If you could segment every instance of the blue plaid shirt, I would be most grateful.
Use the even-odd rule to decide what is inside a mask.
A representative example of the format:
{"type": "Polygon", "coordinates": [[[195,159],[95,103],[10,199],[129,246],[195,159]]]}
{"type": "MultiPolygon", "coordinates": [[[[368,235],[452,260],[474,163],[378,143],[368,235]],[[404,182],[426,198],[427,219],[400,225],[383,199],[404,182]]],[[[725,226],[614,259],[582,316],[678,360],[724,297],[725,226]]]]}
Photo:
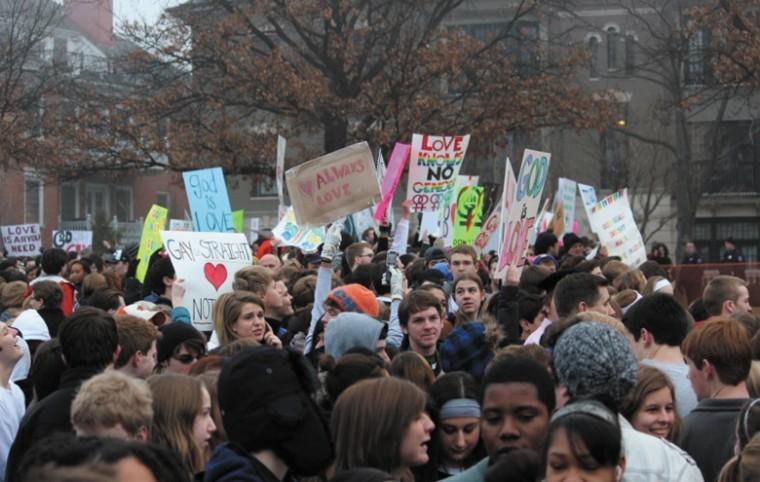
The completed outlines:
{"type": "Polygon", "coordinates": [[[482,379],[488,364],[493,357],[493,353],[486,339],[484,322],[471,322],[462,325],[452,331],[440,345],[440,352],[442,365],[444,372],[459,371],[466,371],[478,380],[482,379]]]}

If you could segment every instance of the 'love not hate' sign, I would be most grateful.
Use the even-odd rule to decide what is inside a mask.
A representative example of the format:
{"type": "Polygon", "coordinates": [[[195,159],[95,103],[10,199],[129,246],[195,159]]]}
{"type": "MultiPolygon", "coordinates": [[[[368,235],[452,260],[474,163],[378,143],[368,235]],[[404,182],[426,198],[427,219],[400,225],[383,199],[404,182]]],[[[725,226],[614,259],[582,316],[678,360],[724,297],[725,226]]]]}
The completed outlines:
{"type": "Polygon", "coordinates": [[[166,251],[170,257],[178,279],[184,279],[186,288],[184,303],[190,312],[193,325],[200,331],[208,331],[213,330],[212,312],[214,303],[221,294],[232,291],[232,285],[235,273],[242,268],[251,265],[253,261],[252,254],[245,235],[240,233],[207,233],[162,231],[161,235],[166,251]]]}
{"type": "Polygon", "coordinates": [[[286,182],[298,225],[302,227],[311,227],[324,225],[358,211],[371,207],[381,196],[372,155],[367,142],[361,142],[309,161],[286,171],[286,182]]]}

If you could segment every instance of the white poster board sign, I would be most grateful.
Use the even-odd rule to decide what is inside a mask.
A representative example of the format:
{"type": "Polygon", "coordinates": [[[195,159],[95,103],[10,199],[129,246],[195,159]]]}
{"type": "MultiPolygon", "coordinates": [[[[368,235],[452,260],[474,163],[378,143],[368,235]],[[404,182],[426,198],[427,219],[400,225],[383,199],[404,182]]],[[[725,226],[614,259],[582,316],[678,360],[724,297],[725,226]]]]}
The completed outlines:
{"type": "Polygon", "coordinates": [[[92,231],[60,230],[54,230],[52,237],[52,246],[55,248],[59,248],[64,250],[67,252],[80,252],[84,250],[92,248],[92,239],[93,235],[92,231]]]}
{"type": "Polygon", "coordinates": [[[42,245],[41,229],[39,224],[23,224],[21,225],[8,225],[0,227],[2,234],[3,245],[9,256],[37,256],[40,252],[42,245]]]}
{"type": "Polygon", "coordinates": [[[591,225],[597,227],[600,244],[607,248],[609,256],[619,256],[621,261],[634,268],[647,260],[646,248],[639,230],[634,218],[628,198],[626,188],[607,196],[595,204],[591,209],[591,225]]]}
{"type": "Polygon", "coordinates": [[[242,233],[182,232],[162,231],[161,235],[166,251],[170,257],[178,279],[184,279],[186,288],[184,303],[190,312],[193,326],[201,331],[213,331],[212,315],[214,303],[221,294],[232,291],[234,275],[237,271],[254,263],[249,244],[242,233]]]}
{"type": "Polygon", "coordinates": [[[562,203],[564,215],[564,234],[572,232],[573,223],[575,219],[576,182],[572,180],[564,178],[559,178],[558,183],[558,202],[562,203]]]}

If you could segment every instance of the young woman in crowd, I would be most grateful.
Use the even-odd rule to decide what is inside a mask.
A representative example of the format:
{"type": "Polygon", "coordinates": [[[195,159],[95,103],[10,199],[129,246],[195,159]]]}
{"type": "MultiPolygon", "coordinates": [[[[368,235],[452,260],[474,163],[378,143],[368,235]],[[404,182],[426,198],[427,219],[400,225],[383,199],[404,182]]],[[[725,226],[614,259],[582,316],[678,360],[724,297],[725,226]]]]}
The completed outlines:
{"type": "Polygon", "coordinates": [[[622,436],[616,415],[599,402],[591,401],[580,401],[569,404],[560,409],[553,415],[548,429],[544,457],[545,468],[544,470],[545,482],[562,482],[570,480],[582,480],[598,482],[619,482],[622,478],[626,463],[622,443],[622,436]]]}
{"type": "Polygon", "coordinates": [[[465,323],[479,320],[481,315],[481,307],[485,300],[486,295],[483,283],[478,274],[466,272],[460,275],[455,280],[452,287],[452,292],[454,300],[459,308],[455,315],[455,327],[465,323]]]}
{"type": "Polygon", "coordinates": [[[453,372],[442,375],[429,389],[429,407],[435,426],[430,447],[430,461],[419,473],[418,480],[441,480],[464,471],[482,459],[486,454],[480,438],[480,420],[481,410],[479,402],[479,387],[477,381],[470,375],[464,372],[453,372]]]}
{"type": "Polygon", "coordinates": [[[737,417],[735,457],[728,461],[721,471],[718,482],[740,482],[757,480],[760,475],[760,435],[756,435],[760,429],[760,399],[754,399],[747,402],[737,417]]]}
{"type": "Polygon", "coordinates": [[[188,473],[195,475],[203,472],[210,455],[208,448],[216,427],[211,414],[211,401],[209,393],[202,381],[193,377],[173,374],[151,376],[148,381],[153,397],[154,419],[150,434],[152,442],[171,448],[181,459],[184,467],[188,473]]]}
{"type": "Polygon", "coordinates": [[[69,262],[67,266],[67,279],[73,284],[76,291],[77,300],[81,296],[82,286],[85,276],[91,273],[89,261],[82,259],[76,259],[69,262]]]}
{"type": "Polygon", "coordinates": [[[413,351],[406,351],[393,358],[389,367],[389,371],[391,375],[410,381],[423,390],[427,391],[436,379],[432,369],[427,361],[419,354],[413,351]]]}
{"type": "Polygon", "coordinates": [[[266,322],[264,315],[264,303],[253,293],[245,291],[236,291],[229,293],[225,293],[218,298],[214,305],[213,313],[214,329],[221,346],[242,338],[250,338],[259,343],[280,347],[282,343],[266,322]]]}
{"type": "Polygon", "coordinates": [[[188,374],[195,363],[206,355],[206,337],[190,324],[174,322],[160,326],[161,337],[157,340],[157,361],[155,369],[155,373],[169,373],[188,374]]]}
{"type": "Polygon", "coordinates": [[[680,418],[676,410],[675,389],[671,381],[664,373],[657,369],[646,365],[640,365],[637,382],[621,406],[621,414],[638,430],[645,433],[672,441],[677,439],[680,426],[680,418]]]}
{"type": "Polygon", "coordinates": [[[361,381],[344,391],[338,399],[332,414],[331,425],[336,453],[334,468],[337,473],[360,467],[369,467],[382,470],[392,475],[394,479],[409,482],[414,480],[410,468],[423,465],[429,461],[428,449],[434,424],[425,411],[426,394],[410,382],[392,377],[361,381]]]}

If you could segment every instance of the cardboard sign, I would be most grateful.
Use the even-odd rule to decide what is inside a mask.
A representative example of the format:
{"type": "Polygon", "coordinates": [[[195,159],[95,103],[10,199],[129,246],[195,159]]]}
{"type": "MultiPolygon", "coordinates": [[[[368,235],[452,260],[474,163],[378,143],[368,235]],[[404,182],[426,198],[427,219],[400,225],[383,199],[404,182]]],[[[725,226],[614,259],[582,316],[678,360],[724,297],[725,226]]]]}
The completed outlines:
{"type": "Polygon", "coordinates": [[[183,172],[183,177],[188,198],[194,230],[201,232],[233,232],[234,228],[227,188],[224,178],[222,167],[183,172]]]}
{"type": "Polygon", "coordinates": [[[168,210],[160,206],[154,204],[145,219],[137,256],[139,263],[137,267],[135,276],[138,281],[143,282],[147,273],[148,265],[151,255],[162,246],[160,233],[165,229],[166,221],[168,214],[168,210]]]}
{"type": "Polygon", "coordinates": [[[287,246],[294,246],[299,248],[305,252],[313,252],[317,250],[318,246],[324,242],[325,235],[325,231],[324,227],[308,228],[301,228],[297,222],[293,208],[289,206],[285,215],[278,224],[272,231],[273,235],[282,241],[282,245],[287,246]]]}
{"type": "Polygon", "coordinates": [[[366,142],[361,142],[309,161],[287,171],[286,180],[290,197],[298,224],[302,227],[322,226],[353,213],[370,207],[380,199],[380,191],[376,175],[373,157],[366,142]]]}
{"type": "Polygon", "coordinates": [[[483,187],[475,186],[465,186],[459,190],[457,196],[453,227],[453,237],[452,246],[456,246],[462,244],[472,245],[476,237],[480,232],[482,225],[483,210],[485,199],[485,195],[483,187]]]}
{"type": "Polygon", "coordinates": [[[575,219],[576,182],[572,180],[564,178],[559,178],[558,183],[558,196],[557,201],[562,203],[564,216],[564,225],[563,234],[571,232],[575,219]]]}
{"type": "Polygon", "coordinates": [[[477,186],[479,181],[479,176],[461,175],[457,177],[454,191],[446,195],[440,214],[440,219],[439,223],[441,234],[445,247],[449,247],[453,246],[454,228],[454,221],[457,205],[457,195],[463,187],[473,186],[477,186]]]}
{"type": "Polygon", "coordinates": [[[60,248],[68,252],[80,252],[84,250],[92,248],[92,239],[93,235],[92,231],[54,230],[52,237],[52,244],[54,248],[60,248]]]}
{"type": "Polygon", "coordinates": [[[39,255],[42,247],[42,240],[40,224],[23,224],[21,225],[13,225],[1,226],[2,234],[3,244],[9,256],[35,256],[39,255]]]}
{"type": "Polygon", "coordinates": [[[597,198],[595,190],[593,186],[578,183],[578,187],[581,197],[587,216],[589,220],[590,228],[594,233],[598,231],[594,225],[591,220],[591,210],[597,202],[597,198]]]}
{"type": "Polygon", "coordinates": [[[285,155],[287,146],[287,142],[285,138],[279,135],[278,134],[277,143],[276,163],[275,170],[276,185],[279,205],[284,205],[283,178],[285,162],[285,155]]]}
{"type": "Polygon", "coordinates": [[[237,271],[254,263],[250,247],[244,235],[239,233],[210,233],[162,231],[161,235],[166,251],[170,257],[178,279],[184,279],[186,289],[184,304],[190,312],[193,326],[201,331],[213,330],[212,312],[214,303],[221,294],[232,291],[233,276],[237,271]]]}
{"type": "Polygon", "coordinates": [[[591,215],[592,225],[599,227],[597,232],[601,245],[606,246],[610,256],[620,256],[621,261],[632,267],[637,267],[647,259],[645,246],[642,237],[635,221],[627,195],[627,190],[624,189],[605,197],[591,208],[591,215]]]}
{"type": "MultiPolygon", "coordinates": [[[[551,155],[547,153],[525,149],[513,196],[508,196],[507,192],[503,197],[512,199],[509,206],[504,211],[501,241],[501,247],[499,252],[498,271],[497,276],[502,279],[511,265],[521,272],[525,262],[529,234],[534,229],[541,196],[548,176],[551,155]]],[[[505,191],[507,187],[505,179],[505,191]]]]}
{"type": "Polygon", "coordinates": [[[193,231],[193,226],[192,221],[175,219],[169,219],[169,231],[193,231]]]}
{"type": "MultiPolygon", "coordinates": [[[[396,143],[390,157],[390,161],[381,182],[381,190],[382,198],[375,211],[374,218],[379,222],[383,221],[388,209],[391,204],[401,176],[410,154],[411,146],[407,144],[396,143]]],[[[383,161],[380,158],[379,163],[383,161]]]]}
{"type": "Polygon", "coordinates": [[[458,175],[468,147],[470,136],[438,136],[414,134],[412,142],[407,193],[406,198],[411,201],[412,209],[417,212],[438,211],[444,205],[449,205],[454,192],[458,175]]]}

